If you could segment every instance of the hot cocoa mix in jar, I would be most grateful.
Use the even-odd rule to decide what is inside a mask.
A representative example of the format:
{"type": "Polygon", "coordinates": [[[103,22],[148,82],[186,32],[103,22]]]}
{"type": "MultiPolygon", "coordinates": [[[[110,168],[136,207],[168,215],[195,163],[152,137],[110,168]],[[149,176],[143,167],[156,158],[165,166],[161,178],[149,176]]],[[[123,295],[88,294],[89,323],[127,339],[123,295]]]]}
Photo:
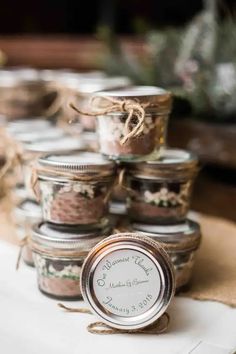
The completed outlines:
{"type": "Polygon", "coordinates": [[[142,159],[154,153],[159,153],[160,149],[165,143],[165,139],[168,116],[170,112],[172,99],[170,93],[160,88],[145,86],[135,86],[130,88],[117,90],[99,92],[95,94],[92,100],[92,106],[98,117],[98,130],[100,145],[100,152],[110,158],[114,159],[123,160],[142,159]]]}
{"type": "Polygon", "coordinates": [[[109,234],[110,228],[109,224],[99,224],[96,228],[88,230],[83,230],[79,231],[77,227],[65,227],[55,228],[46,223],[40,223],[33,228],[32,233],[32,239],[31,246],[33,250],[33,254],[37,272],[38,284],[40,291],[49,296],[54,298],[68,300],[74,300],[81,299],[80,278],[81,268],[84,260],[91,248],[109,234]]]}
{"type": "Polygon", "coordinates": [[[190,284],[197,251],[200,245],[201,235],[200,224],[188,219],[182,223],[173,225],[150,225],[138,223],[131,224],[131,230],[134,232],[140,232],[158,242],[160,242],[169,255],[173,264],[176,278],[176,292],[187,290],[190,284]]]}
{"type": "Polygon", "coordinates": [[[129,196],[128,199],[128,213],[133,220],[149,223],[173,224],[184,220],[189,210],[193,183],[198,171],[198,162],[196,157],[187,151],[175,149],[167,149],[162,151],[159,159],[143,162],[128,162],[126,165],[127,169],[125,182],[129,196]]]}
{"type": "Polygon", "coordinates": [[[74,225],[95,225],[108,216],[108,203],[115,176],[115,165],[112,161],[108,161],[99,154],[93,153],[82,152],[77,154],[49,155],[43,157],[38,160],[37,173],[44,220],[55,224],[74,225]]]}

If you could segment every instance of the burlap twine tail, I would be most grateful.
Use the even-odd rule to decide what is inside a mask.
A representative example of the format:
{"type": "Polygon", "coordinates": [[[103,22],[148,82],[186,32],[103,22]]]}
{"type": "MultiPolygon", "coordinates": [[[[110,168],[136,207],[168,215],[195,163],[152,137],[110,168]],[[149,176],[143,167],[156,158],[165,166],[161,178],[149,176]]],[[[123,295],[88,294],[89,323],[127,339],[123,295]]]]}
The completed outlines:
{"type": "Polygon", "coordinates": [[[118,177],[118,181],[117,185],[121,188],[128,192],[131,195],[136,195],[135,191],[127,186],[124,181],[125,179],[125,175],[127,171],[126,168],[124,168],[120,170],[118,177]]]}
{"type": "MultiPolygon", "coordinates": [[[[169,314],[165,312],[159,319],[152,324],[144,328],[134,330],[118,329],[111,327],[108,325],[100,321],[91,323],[87,327],[88,332],[95,334],[105,335],[112,334],[160,334],[165,332],[169,326],[170,318],[169,314]]],[[[73,313],[92,314],[92,313],[89,309],[83,308],[74,308],[68,307],[61,303],[58,303],[58,306],[62,309],[68,312],[73,313]]]]}
{"type": "Polygon", "coordinates": [[[19,269],[22,257],[23,250],[26,245],[27,245],[29,240],[29,236],[26,236],[20,241],[19,246],[19,250],[16,263],[16,272],[19,269]]]}

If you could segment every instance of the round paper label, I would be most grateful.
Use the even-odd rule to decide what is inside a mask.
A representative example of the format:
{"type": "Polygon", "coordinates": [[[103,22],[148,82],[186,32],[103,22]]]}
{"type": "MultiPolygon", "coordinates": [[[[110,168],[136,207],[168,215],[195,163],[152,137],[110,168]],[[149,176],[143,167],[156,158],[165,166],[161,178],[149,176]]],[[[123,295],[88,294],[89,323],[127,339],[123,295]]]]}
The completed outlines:
{"type": "Polygon", "coordinates": [[[136,250],[125,249],[114,251],[104,257],[98,264],[94,272],[93,283],[94,294],[100,305],[112,314],[124,317],[131,317],[140,315],[148,311],[154,304],[159,296],[161,288],[161,275],[153,260],[143,253],[136,250]]]}

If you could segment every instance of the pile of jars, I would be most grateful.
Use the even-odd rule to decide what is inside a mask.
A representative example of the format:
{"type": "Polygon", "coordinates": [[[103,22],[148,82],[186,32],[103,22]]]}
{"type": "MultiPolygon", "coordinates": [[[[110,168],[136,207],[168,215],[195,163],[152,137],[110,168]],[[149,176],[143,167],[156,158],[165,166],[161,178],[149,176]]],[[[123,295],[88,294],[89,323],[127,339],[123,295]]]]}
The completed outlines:
{"type": "Polygon", "coordinates": [[[192,153],[183,150],[166,148],[166,136],[168,116],[171,109],[171,96],[169,92],[155,87],[135,87],[117,91],[103,92],[98,93],[96,98],[98,109],[108,102],[108,111],[110,102],[116,103],[118,99],[122,104],[127,104],[126,112],[112,112],[98,116],[98,130],[100,142],[100,151],[109,158],[116,160],[120,175],[119,182],[113,193],[113,200],[110,206],[111,213],[116,215],[117,226],[118,230],[140,233],[162,243],[169,254],[175,269],[176,285],[177,292],[188,287],[193,269],[196,251],[199,247],[201,236],[199,224],[187,218],[189,212],[193,183],[198,171],[198,160],[192,153]],[[135,103],[139,103],[145,110],[144,119],[141,128],[141,132],[136,136],[132,134],[135,128],[139,124],[140,112],[135,103]],[[127,123],[130,110],[133,115],[128,125],[127,123]],[[128,139],[124,142],[125,135],[128,139]]]}
{"type": "MultiPolygon", "coordinates": [[[[13,121],[7,125],[8,135],[16,142],[20,152],[23,181],[19,178],[15,192],[19,202],[15,212],[19,232],[27,238],[27,244],[24,248],[23,256],[26,263],[36,266],[39,289],[47,295],[61,299],[77,299],[81,297],[80,281],[82,264],[90,250],[99,242],[109,235],[122,231],[146,236],[161,243],[169,255],[175,271],[176,289],[180,290],[188,285],[190,280],[196,252],[200,242],[200,228],[197,223],[187,218],[190,205],[192,186],[198,170],[197,158],[187,151],[166,148],[166,133],[172,98],[170,93],[157,87],[140,86],[129,86],[129,81],[125,78],[88,77],[83,79],[67,73],[64,78],[60,76],[58,96],[60,103],[55,112],[60,125],[42,118],[13,121]],[[61,124],[61,118],[68,115],[66,107],[70,100],[79,109],[68,114],[72,120],[77,119],[79,123],[69,124],[61,124]],[[61,90],[62,85],[66,90],[61,90]]],[[[45,80],[50,76],[48,72],[44,72],[45,80]]]]}
{"type": "MultiPolygon", "coordinates": [[[[107,214],[110,190],[115,178],[115,164],[106,160],[101,156],[90,151],[97,151],[97,137],[94,131],[94,124],[84,124],[82,117],[73,127],[72,131],[66,126],[61,123],[64,112],[64,100],[53,119],[47,119],[43,116],[38,117],[34,116],[23,119],[21,114],[16,114],[15,119],[10,115],[6,116],[4,139],[15,153],[15,162],[8,171],[8,177],[13,176],[13,198],[15,206],[12,214],[19,240],[24,245],[22,255],[24,262],[28,265],[32,266],[36,265],[39,287],[42,292],[52,297],[75,299],[81,298],[79,283],[82,263],[89,250],[103,238],[111,233],[111,227],[107,214]],[[45,166],[50,169],[51,156],[56,156],[60,165],[64,158],[65,164],[61,171],[59,166],[54,169],[56,176],[53,185],[49,170],[49,175],[44,171],[36,176],[45,166]],[[77,177],[68,178],[67,174],[72,174],[76,171],[77,177]],[[81,157],[75,159],[75,154],[81,157]],[[92,182],[97,179],[98,183],[92,182]]],[[[77,74],[70,72],[53,73],[45,70],[39,74],[46,81],[56,81],[59,95],[62,86],[66,90],[71,89],[69,99],[79,96],[80,102],[87,102],[89,93],[101,89],[126,86],[129,82],[128,78],[118,77],[107,78],[103,73],[95,72],[84,74],[77,74]]],[[[4,77],[9,74],[14,77],[14,71],[5,71],[0,73],[4,77]]]]}

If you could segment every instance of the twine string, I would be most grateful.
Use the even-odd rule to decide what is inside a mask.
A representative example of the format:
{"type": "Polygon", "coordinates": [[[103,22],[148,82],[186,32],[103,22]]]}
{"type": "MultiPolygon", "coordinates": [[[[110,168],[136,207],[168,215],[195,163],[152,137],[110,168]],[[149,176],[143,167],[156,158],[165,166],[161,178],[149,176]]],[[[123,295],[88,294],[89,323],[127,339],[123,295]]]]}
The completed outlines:
{"type": "MultiPolygon", "coordinates": [[[[47,174],[51,175],[55,177],[64,177],[69,179],[73,181],[90,182],[94,181],[94,179],[98,179],[111,176],[106,173],[108,172],[102,172],[90,174],[71,173],[66,171],[58,171],[54,169],[50,169],[49,167],[44,167],[33,164],[32,163],[31,180],[31,188],[37,200],[40,200],[38,185],[39,174],[47,174]]],[[[109,199],[110,192],[106,194],[105,201],[108,197],[109,199]]]]}
{"type": "Polygon", "coordinates": [[[23,250],[25,246],[29,243],[29,236],[25,236],[20,242],[19,245],[19,249],[16,265],[16,270],[18,270],[21,262],[23,250]]]}
{"type": "MultiPolygon", "coordinates": [[[[95,334],[105,335],[114,334],[160,334],[166,331],[169,325],[170,319],[170,318],[169,314],[165,312],[165,313],[152,324],[144,328],[131,330],[127,329],[117,329],[110,326],[101,321],[90,323],[87,327],[88,332],[95,334]]],[[[61,303],[56,304],[62,309],[68,312],[73,313],[92,314],[92,313],[89,309],[85,308],[74,308],[66,306],[61,303]]]]}
{"type": "Polygon", "coordinates": [[[60,303],[56,304],[62,309],[68,312],[75,313],[79,313],[92,314],[92,313],[89,309],[85,308],[76,308],[65,306],[64,304],[60,303]]]}
{"type": "Polygon", "coordinates": [[[100,321],[91,323],[87,327],[88,332],[95,334],[107,335],[114,334],[160,334],[166,331],[168,327],[170,319],[169,315],[168,313],[164,313],[160,318],[151,325],[144,328],[131,330],[125,329],[117,329],[110,326],[100,321]]]}
{"type": "Polygon", "coordinates": [[[91,102],[92,112],[84,112],[77,107],[71,102],[69,105],[71,108],[79,114],[81,114],[89,116],[93,116],[106,115],[113,112],[121,112],[129,114],[124,124],[122,137],[120,140],[120,144],[123,145],[129,140],[138,136],[142,133],[144,129],[145,109],[149,104],[141,104],[133,99],[115,99],[111,97],[105,97],[95,96],[91,98],[91,102]],[[106,106],[97,109],[95,103],[97,99],[101,100],[100,105],[102,105],[102,101],[106,106]],[[136,122],[131,123],[136,117],[136,122]]]}

